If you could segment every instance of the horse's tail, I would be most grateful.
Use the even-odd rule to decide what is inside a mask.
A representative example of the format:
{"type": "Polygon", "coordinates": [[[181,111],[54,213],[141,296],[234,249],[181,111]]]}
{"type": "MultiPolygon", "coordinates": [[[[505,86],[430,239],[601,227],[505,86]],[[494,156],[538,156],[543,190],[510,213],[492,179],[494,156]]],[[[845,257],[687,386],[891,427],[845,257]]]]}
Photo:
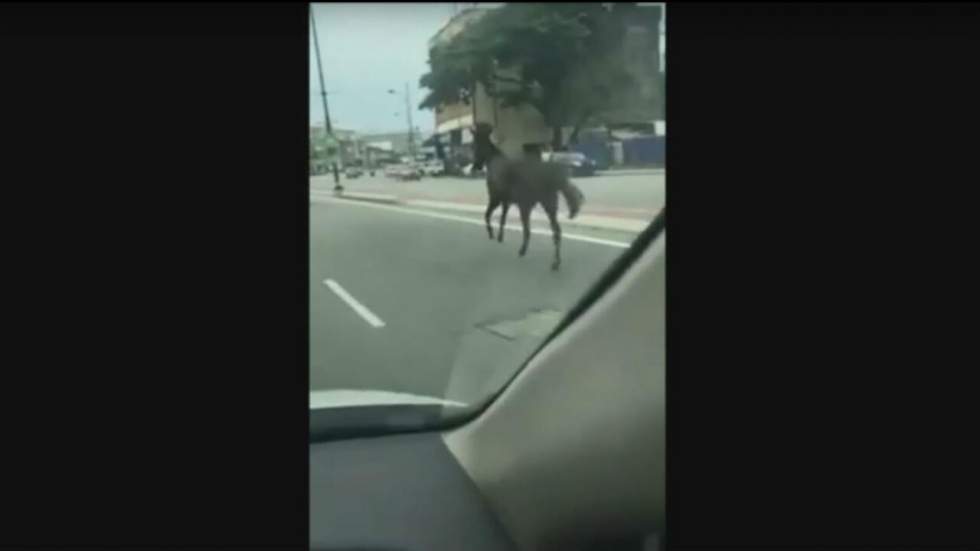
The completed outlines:
{"type": "Polygon", "coordinates": [[[569,218],[572,219],[577,215],[585,198],[581,190],[574,184],[566,179],[563,184],[559,189],[565,200],[569,209],[569,218]]]}

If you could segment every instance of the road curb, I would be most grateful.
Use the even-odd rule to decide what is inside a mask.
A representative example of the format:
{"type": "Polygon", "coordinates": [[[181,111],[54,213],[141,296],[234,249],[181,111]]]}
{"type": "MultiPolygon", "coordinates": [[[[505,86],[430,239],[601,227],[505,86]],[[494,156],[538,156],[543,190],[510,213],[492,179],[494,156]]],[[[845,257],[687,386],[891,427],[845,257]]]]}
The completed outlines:
{"type": "Polygon", "coordinates": [[[357,192],[349,192],[345,191],[340,193],[331,192],[327,191],[311,190],[311,194],[320,197],[326,197],[344,200],[370,202],[375,203],[397,205],[402,203],[397,196],[391,195],[377,194],[357,192]]]}
{"type": "MultiPolygon", "coordinates": [[[[460,204],[440,201],[420,200],[403,200],[393,195],[376,194],[356,192],[345,192],[338,194],[327,191],[314,190],[310,192],[314,198],[325,198],[401,206],[415,209],[426,210],[445,211],[457,213],[465,213],[482,216],[486,207],[482,205],[470,204],[460,204]]],[[[641,232],[649,225],[650,221],[628,218],[611,218],[604,220],[600,217],[584,214],[579,215],[576,219],[568,219],[564,211],[558,220],[561,226],[570,229],[574,228],[635,233],[641,232]]],[[[517,212],[512,208],[508,217],[508,223],[520,223],[517,212]]],[[[535,212],[532,216],[532,221],[539,223],[548,223],[543,214],[535,212]]],[[[494,224],[499,223],[499,210],[495,213],[494,224]]]]}

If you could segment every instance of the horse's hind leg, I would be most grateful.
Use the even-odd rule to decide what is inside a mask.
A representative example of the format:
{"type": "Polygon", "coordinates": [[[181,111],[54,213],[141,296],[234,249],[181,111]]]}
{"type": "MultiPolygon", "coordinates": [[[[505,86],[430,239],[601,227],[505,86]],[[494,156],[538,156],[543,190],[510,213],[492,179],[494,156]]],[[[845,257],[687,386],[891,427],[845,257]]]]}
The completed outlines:
{"type": "Polygon", "coordinates": [[[561,262],[560,252],[561,230],[557,220],[557,201],[548,201],[542,205],[549,219],[554,241],[554,258],[552,266],[552,270],[557,270],[561,262]]]}
{"type": "Polygon", "coordinates": [[[499,198],[496,196],[491,194],[489,198],[489,202],[485,214],[485,219],[486,227],[489,237],[491,240],[494,238],[491,221],[491,216],[493,212],[496,208],[500,202],[499,198]]]}
{"type": "Polygon", "coordinates": [[[497,237],[498,242],[502,242],[504,233],[505,222],[507,217],[510,202],[505,199],[502,203],[502,211],[500,219],[498,236],[497,237]]]}
{"type": "Polygon", "coordinates": [[[533,204],[518,203],[523,231],[523,240],[522,245],[519,251],[519,256],[524,256],[526,253],[528,245],[530,233],[530,214],[533,207],[533,204]]]}

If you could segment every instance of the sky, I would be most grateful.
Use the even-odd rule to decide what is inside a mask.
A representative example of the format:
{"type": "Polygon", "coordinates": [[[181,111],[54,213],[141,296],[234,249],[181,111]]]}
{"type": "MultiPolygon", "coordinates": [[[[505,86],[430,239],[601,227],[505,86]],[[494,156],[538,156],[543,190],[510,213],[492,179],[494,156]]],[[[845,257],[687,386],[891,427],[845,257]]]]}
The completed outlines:
{"type": "MultiPolygon", "coordinates": [[[[428,41],[453,15],[453,3],[333,3],[313,5],[322,59],[324,80],[332,126],[362,132],[396,132],[408,130],[405,114],[405,82],[409,84],[413,125],[427,133],[434,128],[434,111],[416,109],[426,92],[418,86],[419,79],[428,69],[428,41]],[[386,93],[390,89],[396,90],[397,94],[386,93]]],[[[310,32],[310,123],[322,123],[324,118],[312,36],[310,32]]]]}

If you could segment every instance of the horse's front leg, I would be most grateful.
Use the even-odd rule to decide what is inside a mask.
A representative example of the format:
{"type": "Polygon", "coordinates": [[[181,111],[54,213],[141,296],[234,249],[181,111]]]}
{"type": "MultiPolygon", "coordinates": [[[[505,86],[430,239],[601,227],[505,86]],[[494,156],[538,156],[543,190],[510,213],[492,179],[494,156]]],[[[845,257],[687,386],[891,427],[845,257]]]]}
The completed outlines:
{"type": "Polygon", "coordinates": [[[500,217],[499,230],[497,238],[498,242],[502,242],[503,240],[505,224],[510,204],[509,200],[502,200],[502,212],[500,217]]]}

